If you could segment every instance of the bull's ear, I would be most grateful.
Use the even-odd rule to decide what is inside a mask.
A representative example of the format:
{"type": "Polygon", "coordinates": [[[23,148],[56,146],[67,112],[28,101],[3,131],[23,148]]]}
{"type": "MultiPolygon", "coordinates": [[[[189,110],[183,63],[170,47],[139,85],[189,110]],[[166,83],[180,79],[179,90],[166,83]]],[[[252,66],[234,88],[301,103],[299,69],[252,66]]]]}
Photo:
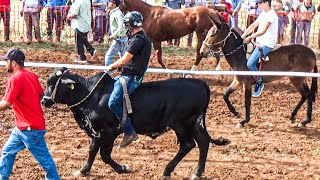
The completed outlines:
{"type": "Polygon", "coordinates": [[[209,13],[209,17],[210,17],[212,23],[216,26],[218,30],[221,30],[222,26],[222,24],[216,20],[215,21],[214,17],[212,17],[209,13]]]}
{"type": "Polygon", "coordinates": [[[76,83],[76,82],[70,79],[61,79],[61,83],[64,84],[72,84],[76,83]]]}

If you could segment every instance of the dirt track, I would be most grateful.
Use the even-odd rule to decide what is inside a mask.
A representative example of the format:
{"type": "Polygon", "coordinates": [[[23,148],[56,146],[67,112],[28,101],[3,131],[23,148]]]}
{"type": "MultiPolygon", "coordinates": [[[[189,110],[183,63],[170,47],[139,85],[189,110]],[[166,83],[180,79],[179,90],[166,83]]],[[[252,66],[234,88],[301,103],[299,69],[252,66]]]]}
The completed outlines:
{"type": "MultiPolygon", "coordinates": [[[[289,118],[291,111],[299,100],[300,96],[286,78],[266,85],[262,96],[252,100],[251,122],[243,129],[236,129],[235,125],[239,120],[230,113],[222,98],[222,94],[232,81],[232,77],[196,76],[209,82],[211,90],[211,101],[207,116],[207,127],[212,137],[221,137],[230,139],[232,142],[229,146],[219,147],[212,146],[209,151],[205,172],[202,177],[206,179],[320,179],[320,147],[319,96],[314,106],[313,121],[306,129],[297,128],[297,124],[291,124],[289,118]]],[[[163,170],[167,164],[176,154],[178,147],[174,133],[172,131],[154,140],[140,135],[140,142],[122,150],[114,149],[112,156],[117,162],[130,165],[136,172],[132,174],[120,175],[114,172],[109,165],[105,165],[98,154],[91,171],[90,179],[161,179],[163,170]]],[[[88,155],[89,139],[76,124],[70,112],[66,106],[59,105],[52,109],[44,109],[47,123],[47,130],[46,139],[51,153],[56,163],[62,179],[73,179],[72,173],[83,166],[88,155]]],[[[38,179],[43,179],[44,173],[30,153],[25,150],[18,154],[11,179],[31,180],[38,179]]],[[[71,62],[70,55],[73,51],[63,52],[41,51],[36,52],[26,51],[27,59],[36,62],[46,62],[67,63],[71,62]]],[[[172,175],[172,179],[182,179],[189,178],[196,167],[198,159],[198,149],[194,149],[177,167],[172,175]]],[[[193,63],[194,56],[184,56],[166,55],[168,68],[190,69],[193,63]]],[[[244,105],[243,90],[233,93],[231,100],[244,117],[244,105]]],[[[41,83],[45,86],[46,79],[53,69],[32,68],[40,78],[41,83]]],[[[1,121],[10,129],[14,126],[12,113],[8,109],[1,121]]],[[[212,70],[214,63],[212,59],[201,61],[201,70],[212,70]]],[[[147,74],[145,81],[170,78],[165,74],[147,74]]],[[[2,67],[0,73],[2,77],[0,91],[3,96],[7,74],[2,67]]],[[[304,104],[297,116],[297,122],[301,121],[306,114],[306,108],[304,104]]],[[[90,76],[96,73],[95,71],[73,70],[72,71],[85,76],[90,76]]],[[[9,134],[4,129],[0,128],[1,144],[5,142],[9,134]]],[[[222,66],[226,71],[229,67],[223,59],[222,66]]],[[[102,56],[99,61],[94,63],[102,65],[102,56]]],[[[116,145],[120,142],[121,138],[117,138],[116,145]]],[[[157,63],[153,67],[160,67],[157,63]]],[[[0,53],[4,54],[4,49],[0,53]]]]}

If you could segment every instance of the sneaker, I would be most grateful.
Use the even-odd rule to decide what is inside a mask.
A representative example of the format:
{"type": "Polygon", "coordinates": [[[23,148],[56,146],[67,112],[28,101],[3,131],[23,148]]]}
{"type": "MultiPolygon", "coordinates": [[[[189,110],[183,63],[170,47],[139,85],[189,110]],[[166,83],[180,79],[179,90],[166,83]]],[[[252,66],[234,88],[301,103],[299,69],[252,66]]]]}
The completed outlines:
{"type": "Polygon", "coordinates": [[[255,87],[255,89],[252,95],[253,97],[257,97],[260,96],[264,87],[264,85],[261,81],[260,83],[257,83],[255,87]]]}
{"type": "Polygon", "coordinates": [[[91,56],[92,56],[91,59],[94,59],[96,55],[96,50],[94,48],[93,51],[90,52],[91,56]]]}
{"type": "Polygon", "coordinates": [[[139,138],[137,134],[136,133],[131,135],[126,135],[124,136],[122,141],[119,146],[121,148],[123,148],[129,145],[134,141],[138,140],[139,138]]]}
{"type": "Polygon", "coordinates": [[[76,59],[75,61],[74,59],[74,62],[83,64],[87,63],[87,60],[76,59]]]}

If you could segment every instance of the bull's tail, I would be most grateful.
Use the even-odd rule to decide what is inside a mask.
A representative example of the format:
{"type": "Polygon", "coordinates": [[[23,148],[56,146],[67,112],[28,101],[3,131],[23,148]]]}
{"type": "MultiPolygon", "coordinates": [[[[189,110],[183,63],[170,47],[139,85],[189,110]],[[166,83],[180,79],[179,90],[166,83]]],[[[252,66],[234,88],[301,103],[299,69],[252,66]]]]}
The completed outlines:
{"type": "Polygon", "coordinates": [[[206,91],[207,95],[207,101],[204,107],[203,114],[203,119],[202,123],[203,123],[202,125],[207,135],[210,140],[210,142],[216,145],[221,146],[226,145],[230,143],[230,140],[226,139],[220,139],[222,138],[216,139],[212,139],[208,132],[206,128],[206,125],[205,120],[208,107],[210,99],[210,89],[207,83],[203,83],[203,85],[207,92],[206,91]]]}
{"type": "MultiPolygon", "coordinates": [[[[314,103],[315,101],[316,95],[318,90],[317,81],[317,77],[312,77],[311,90],[311,98],[314,103]]],[[[312,72],[316,73],[318,72],[317,65],[314,66],[314,71],[312,72]]]]}

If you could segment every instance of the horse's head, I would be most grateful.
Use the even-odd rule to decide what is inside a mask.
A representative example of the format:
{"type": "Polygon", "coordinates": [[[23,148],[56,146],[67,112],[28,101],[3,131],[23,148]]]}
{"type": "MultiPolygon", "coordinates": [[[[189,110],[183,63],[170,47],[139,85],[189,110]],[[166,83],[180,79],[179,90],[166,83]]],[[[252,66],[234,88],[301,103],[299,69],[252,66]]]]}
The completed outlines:
{"type": "Polygon", "coordinates": [[[45,107],[50,107],[54,104],[58,103],[65,104],[67,103],[66,100],[70,91],[74,90],[76,82],[77,81],[70,79],[71,75],[67,69],[67,68],[64,67],[57,70],[50,75],[47,81],[47,85],[44,94],[43,98],[41,102],[45,107]]]}
{"type": "Polygon", "coordinates": [[[226,40],[231,31],[230,27],[225,23],[221,22],[221,23],[216,20],[210,15],[209,16],[213,25],[208,32],[202,45],[200,51],[200,55],[205,58],[208,57],[209,53],[213,51],[215,52],[219,52],[221,48],[223,48],[226,40]]]}

